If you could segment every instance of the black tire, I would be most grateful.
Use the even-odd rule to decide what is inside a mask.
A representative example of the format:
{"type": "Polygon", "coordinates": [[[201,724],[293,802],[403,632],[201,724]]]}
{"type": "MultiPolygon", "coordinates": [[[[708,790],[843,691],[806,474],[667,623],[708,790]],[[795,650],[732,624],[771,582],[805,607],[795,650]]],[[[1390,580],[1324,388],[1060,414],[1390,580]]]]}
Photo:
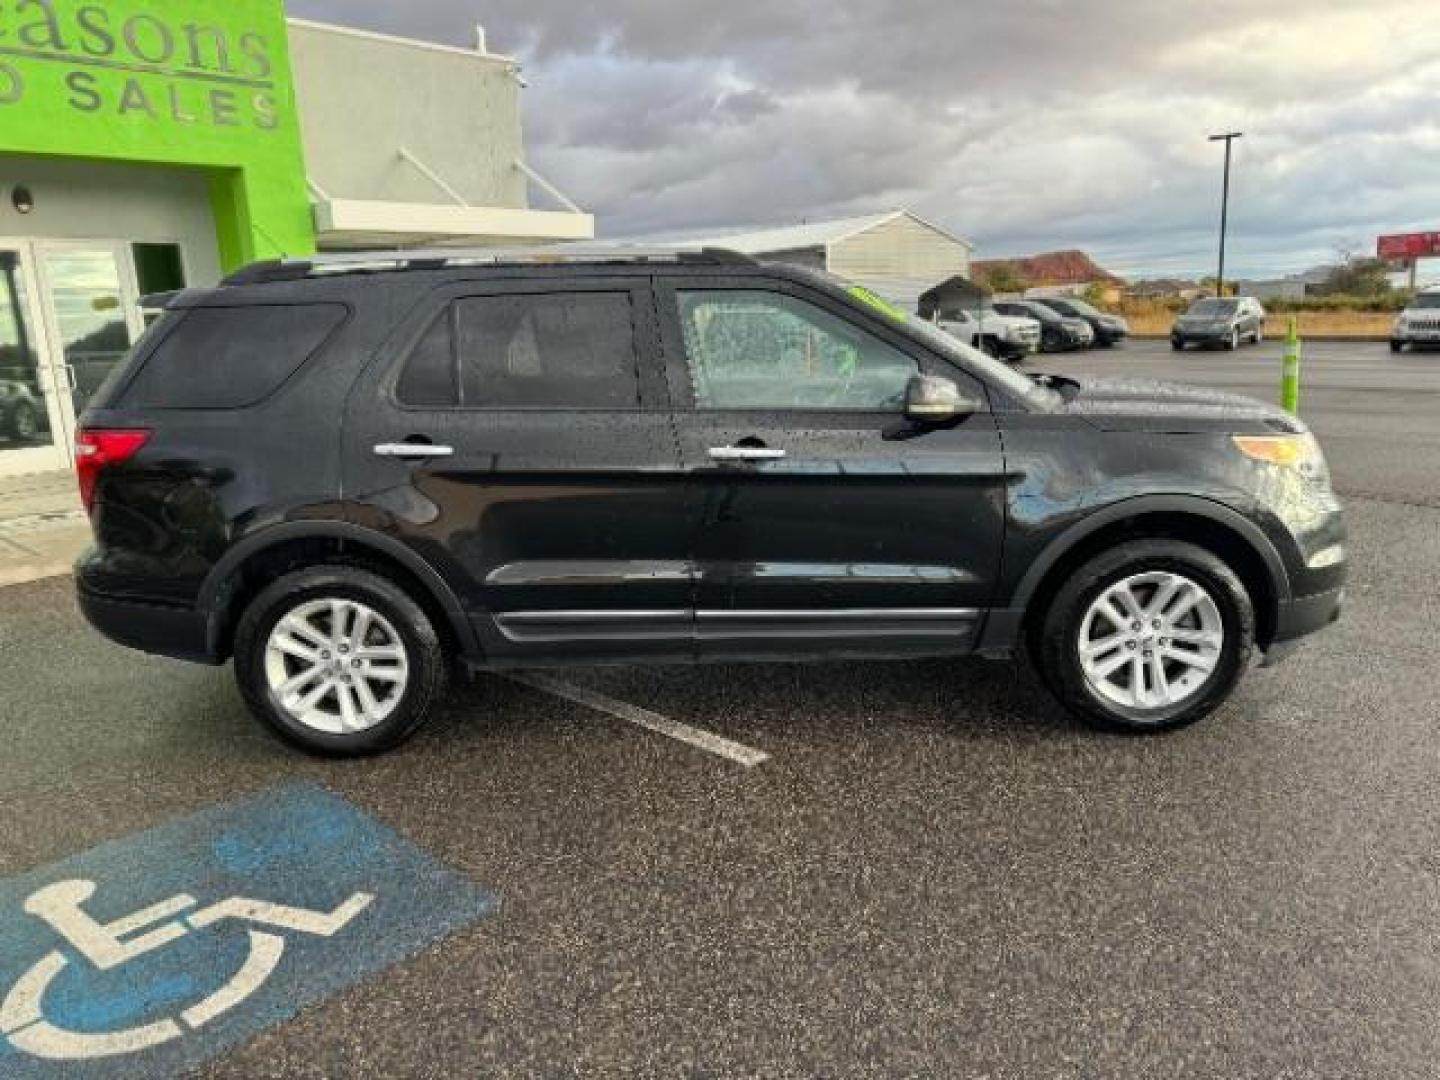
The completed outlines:
{"type": "Polygon", "coordinates": [[[1224,703],[1250,664],[1254,653],[1255,619],[1252,601],[1239,577],[1225,562],[1205,549],[1181,541],[1144,538],[1126,543],[1096,556],[1072,573],[1054,596],[1042,619],[1032,624],[1031,652],[1045,684],[1065,708],[1093,727],[1136,734],[1176,730],[1203,718],[1224,703]],[[1081,665],[1079,642],[1086,613],[1103,591],[1123,579],[1151,570],[1180,574],[1201,586],[1216,603],[1225,637],[1215,668],[1189,696],[1171,706],[1149,709],[1127,708],[1102,696],[1092,687],[1081,665]]]}
{"type": "Polygon", "coordinates": [[[378,753],[393,748],[411,736],[426,721],[445,688],[448,667],[445,648],[429,616],[406,591],[390,579],[369,570],[350,565],[322,565],[284,575],[260,592],[246,607],[236,631],[234,655],[235,678],[248,708],[273,735],[308,753],[331,757],[352,757],[378,753]],[[405,651],[408,677],[395,709],[375,726],[357,732],[329,733],[296,721],[279,703],[267,680],[265,659],[268,639],[277,622],[303,604],[328,599],[357,601],[379,614],[394,628],[405,651]]]}
{"type": "Polygon", "coordinates": [[[1170,342],[1172,350],[1177,351],[1183,351],[1185,348],[1185,343],[1181,340],[1173,337],[1170,342]]]}
{"type": "Polygon", "coordinates": [[[1389,348],[1392,353],[1400,353],[1403,349],[1403,342],[1391,339],[1389,343],[1389,348]]]}
{"type": "Polygon", "coordinates": [[[15,407],[10,419],[10,433],[14,440],[22,442],[31,442],[37,438],[39,431],[39,417],[38,410],[27,401],[22,400],[15,407]]]}

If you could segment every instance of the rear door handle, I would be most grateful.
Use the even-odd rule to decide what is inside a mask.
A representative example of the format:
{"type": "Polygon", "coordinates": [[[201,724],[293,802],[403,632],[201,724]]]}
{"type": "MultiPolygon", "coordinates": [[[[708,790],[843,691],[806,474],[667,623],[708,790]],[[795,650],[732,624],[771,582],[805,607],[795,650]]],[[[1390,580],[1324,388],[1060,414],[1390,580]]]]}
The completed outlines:
{"type": "Polygon", "coordinates": [[[448,457],[454,454],[454,448],[450,446],[415,442],[405,442],[401,443],[387,443],[377,444],[374,448],[374,454],[384,457],[407,459],[419,459],[435,457],[448,457]]]}
{"type": "Polygon", "coordinates": [[[712,461],[723,462],[772,461],[786,458],[786,450],[778,448],[743,446],[710,447],[708,454],[712,461]]]}

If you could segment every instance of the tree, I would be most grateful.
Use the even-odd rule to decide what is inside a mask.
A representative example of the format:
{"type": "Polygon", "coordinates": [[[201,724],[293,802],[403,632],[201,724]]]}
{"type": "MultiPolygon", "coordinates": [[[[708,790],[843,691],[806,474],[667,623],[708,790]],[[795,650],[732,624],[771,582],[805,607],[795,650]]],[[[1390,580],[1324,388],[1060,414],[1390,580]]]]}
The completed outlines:
{"type": "Polygon", "coordinates": [[[1344,295],[1371,298],[1388,296],[1394,289],[1389,280],[1389,266],[1387,262],[1378,258],[1361,255],[1349,249],[1343,248],[1339,250],[1340,261],[1332,268],[1318,291],[1323,295],[1344,295]]]}
{"type": "Polygon", "coordinates": [[[1029,287],[1029,283],[1013,263],[1002,262],[988,268],[985,277],[985,283],[994,293],[1022,293],[1029,287]]]}

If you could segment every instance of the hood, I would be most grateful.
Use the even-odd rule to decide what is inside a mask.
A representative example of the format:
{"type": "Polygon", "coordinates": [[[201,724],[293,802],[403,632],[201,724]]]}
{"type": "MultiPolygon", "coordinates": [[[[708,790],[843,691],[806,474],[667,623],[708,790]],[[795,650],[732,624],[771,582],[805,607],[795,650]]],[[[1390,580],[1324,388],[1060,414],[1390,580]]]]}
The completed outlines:
{"type": "Polygon", "coordinates": [[[1082,378],[1074,381],[1078,388],[1069,397],[1068,410],[1081,416],[1101,429],[1163,432],[1302,433],[1309,429],[1298,419],[1278,407],[1253,398],[1204,388],[1155,380],[1082,378]]]}

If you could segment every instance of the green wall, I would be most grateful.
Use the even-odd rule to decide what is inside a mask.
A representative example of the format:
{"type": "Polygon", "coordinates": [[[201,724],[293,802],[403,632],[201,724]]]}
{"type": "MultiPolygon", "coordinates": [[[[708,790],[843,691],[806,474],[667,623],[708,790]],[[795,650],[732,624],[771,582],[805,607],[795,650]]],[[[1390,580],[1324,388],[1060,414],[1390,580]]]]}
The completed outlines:
{"type": "Polygon", "coordinates": [[[98,158],[204,168],[209,175],[222,263],[228,268],[259,258],[310,254],[315,242],[294,93],[282,0],[0,0],[0,151],[77,158],[98,158]]]}

